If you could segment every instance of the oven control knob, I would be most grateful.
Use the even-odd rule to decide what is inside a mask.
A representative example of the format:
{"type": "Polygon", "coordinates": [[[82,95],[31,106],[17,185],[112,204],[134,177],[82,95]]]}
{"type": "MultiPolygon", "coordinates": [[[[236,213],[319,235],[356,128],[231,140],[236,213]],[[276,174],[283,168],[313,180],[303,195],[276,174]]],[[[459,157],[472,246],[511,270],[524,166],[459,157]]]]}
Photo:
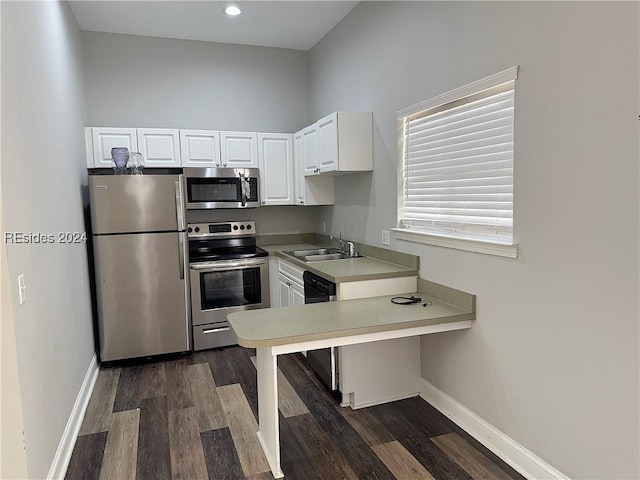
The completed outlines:
{"type": "Polygon", "coordinates": [[[252,226],[249,224],[246,226],[247,230],[251,230],[252,226]]]}
{"type": "Polygon", "coordinates": [[[238,225],[234,225],[233,228],[233,230],[238,230],[238,225]]]}
{"type": "Polygon", "coordinates": [[[187,230],[188,232],[189,233],[190,233],[194,230],[190,227],[189,226],[187,230]]]}
{"type": "Polygon", "coordinates": [[[195,227],[195,232],[199,232],[200,230],[200,228],[199,227],[195,227]]]}
{"type": "Polygon", "coordinates": [[[240,230],[244,230],[245,228],[245,226],[244,225],[240,225],[240,230]]]}

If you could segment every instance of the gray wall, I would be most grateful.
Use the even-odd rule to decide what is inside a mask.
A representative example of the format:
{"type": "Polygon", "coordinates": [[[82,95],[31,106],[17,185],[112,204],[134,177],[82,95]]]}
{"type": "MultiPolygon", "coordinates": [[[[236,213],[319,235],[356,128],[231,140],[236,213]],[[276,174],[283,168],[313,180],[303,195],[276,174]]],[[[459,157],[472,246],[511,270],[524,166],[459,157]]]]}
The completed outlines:
{"type": "Polygon", "coordinates": [[[429,336],[422,339],[422,376],[571,478],[638,478],[639,371],[638,178],[639,32],[637,3],[482,2],[363,2],[310,52],[311,118],[318,118],[334,110],[372,110],[374,114],[374,173],[336,178],[336,206],[322,210],[333,234],[380,246],[381,229],[396,226],[396,110],[516,65],[522,66],[516,85],[515,156],[515,234],[521,250],[516,260],[397,241],[391,247],[421,256],[421,277],[478,294],[478,320],[470,331],[429,336]]]}
{"type": "Polygon", "coordinates": [[[82,32],[88,120],[88,126],[157,127],[292,133],[308,123],[308,100],[307,53],[303,51],[125,35],[90,32],[82,32]]]}
{"type": "MultiPolygon", "coordinates": [[[[303,51],[92,32],[82,32],[88,126],[157,127],[292,133],[308,124],[308,54],[303,51]]],[[[271,206],[245,211],[189,212],[188,222],[253,219],[260,234],[315,231],[315,209],[307,207],[278,207],[271,206]]]]}
{"type": "MultiPolygon", "coordinates": [[[[2,2],[2,206],[6,231],[50,234],[84,231],[81,185],[86,173],[83,140],[84,112],[80,32],[65,2],[2,2]]],[[[85,244],[55,244],[6,244],[15,330],[17,363],[23,416],[28,477],[45,479],[94,352],[85,244]],[[17,297],[17,275],[25,274],[28,301],[20,306],[17,297]]],[[[21,438],[13,438],[17,445],[21,445],[21,438]]]]}

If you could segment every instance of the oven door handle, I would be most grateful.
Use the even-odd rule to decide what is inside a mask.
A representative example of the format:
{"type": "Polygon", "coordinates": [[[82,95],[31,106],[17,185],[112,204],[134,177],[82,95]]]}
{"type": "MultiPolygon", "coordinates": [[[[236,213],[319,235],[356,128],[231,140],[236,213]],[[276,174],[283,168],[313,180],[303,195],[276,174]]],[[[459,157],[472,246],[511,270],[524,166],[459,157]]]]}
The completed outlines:
{"type": "Polygon", "coordinates": [[[205,263],[194,263],[190,264],[190,269],[198,271],[222,271],[230,269],[235,269],[255,266],[266,265],[269,259],[263,258],[260,259],[253,259],[234,261],[207,262],[205,263]]]}
{"type": "Polygon", "coordinates": [[[228,327],[222,327],[220,328],[216,328],[206,329],[202,330],[203,335],[204,334],[217,333],[225,331],[229,331],[231,329],[228,327]]]}

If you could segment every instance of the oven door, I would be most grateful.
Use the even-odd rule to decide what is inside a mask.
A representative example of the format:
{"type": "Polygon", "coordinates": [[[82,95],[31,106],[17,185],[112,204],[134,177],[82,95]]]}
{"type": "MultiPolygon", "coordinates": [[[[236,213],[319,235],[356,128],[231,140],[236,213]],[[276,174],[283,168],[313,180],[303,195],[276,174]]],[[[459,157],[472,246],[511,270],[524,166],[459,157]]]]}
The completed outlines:
{"type": "Polygon", "coordinates": [[[216,261],[199,263],[192,263],[190,267],[192,314],[193,325],[216,324],[218,328],[228,328],[227,315],[236,311],[269,307],[269,290],[268,257],[261,257],[249,259],[216,261]]]}

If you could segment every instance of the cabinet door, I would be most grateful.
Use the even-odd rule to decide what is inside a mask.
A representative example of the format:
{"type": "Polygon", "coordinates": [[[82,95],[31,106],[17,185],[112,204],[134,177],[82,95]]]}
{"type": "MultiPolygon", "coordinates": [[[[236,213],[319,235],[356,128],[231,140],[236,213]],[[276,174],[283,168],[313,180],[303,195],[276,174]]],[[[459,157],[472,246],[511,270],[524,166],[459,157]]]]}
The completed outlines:
{"type": "Polygon", "coordinates": [[[84,127],[85,145],[85,152],[87,164],[87,168],[94,168],[95,166],[94,160],[92,131],[91,127],[84,127]]]}
{"type": "Polygon", "coordinates": [[[222,167],[233,168],[258,168],[257,138],[257,134],[253,132],[220,132],[221,151],[222,167]]]}
{"type": "Polygon", "coordinates": [[[303,144],[303,138],[302,131],[295,133],[293,137],[294,181],[295,179],[294,186],[295,198],[294,203],[297,205],[305,205],[305,180],[304,169],[303,144]]]}
{"type": "Polygon", "coordinates": [[[302,130],[302,155],[304,159],[304,175],[315,175],[319,174],[319,169],[317,159],[317,130],[315,124],[302,130]]]}
{"type": "Polygon", "coordinates": [[[143,155],[145,168],[162,167],[181,167],[181,161],[179,139],[179,131],[176,129],[153,129],[142,128],[137,129],[138,141],[138,151],[143,155]]]}
{"type": "Polygon", "coordinates": [[[278,288],[280,303],[280,307],[291,306],[291,296],[290,291],[292,283],[288,278],[281,274],[278,274],[278,288]]]}
{"type": "Polygon", "coordinates": [[[258,138],[258,153],[260,173],[261,201],[262,205],[292,205],[294,201],[294,173],[292,144],[293,136],[289,134],[267,134],[259,133],[258,138]]]}
{"type": "Polygon", "coordinates": [[[115,147],[127,147],[131,153],[138,151],[137,133],[135,128],[118,128],[92,127],[93,147],[93,155],[94,167],[99,168],[112,168],[111,148],[115,147]]]}
{"type": "Polygon", "coordinates": [[[305,305],[305,300],[304,289],[303,285],[293,282],[292,281],[290,289],[291,288],[290,292],[291,296],[291,305],[305,305]]]}
{"type": "Polygon", "coordinates": [[[183,167],[207,167],[212,168],[221,167],[220,140],[218,131],[202,130],[180,130],[180,144],[182,164],[183,167]]]}
{"type": "Polygon", "coordinates": [[[317,122],[317,145],[318,165],[321,172],[325,172],[338,170],[338,113],[333,113],[317,122]]]}

